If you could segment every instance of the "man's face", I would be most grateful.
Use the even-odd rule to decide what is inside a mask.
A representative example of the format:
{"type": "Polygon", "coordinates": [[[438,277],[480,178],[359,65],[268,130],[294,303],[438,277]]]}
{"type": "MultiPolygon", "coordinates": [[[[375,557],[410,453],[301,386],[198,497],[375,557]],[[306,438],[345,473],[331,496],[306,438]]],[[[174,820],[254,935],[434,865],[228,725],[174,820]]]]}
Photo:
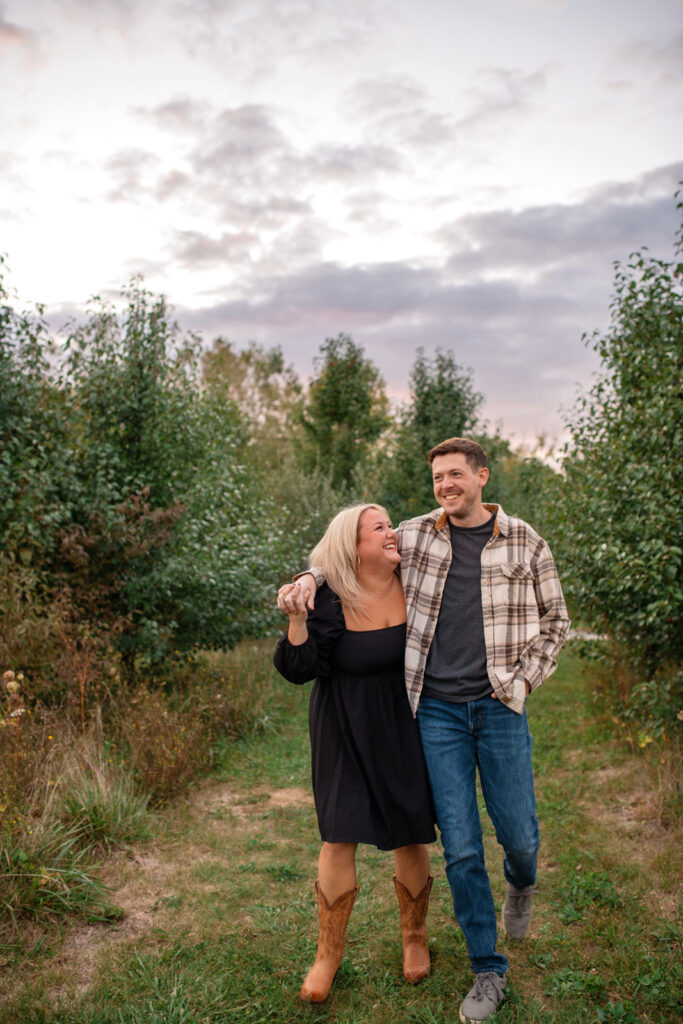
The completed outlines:
{"type": "Polygon", "coordinates": [[[488,478],[488,469],[484,468],[473,470],[462,452],[435,456],[431,467],[436,501],[444,510],[454,524],[463,526],[478,525],[478,518],[481,506],[482,490],[488,478]]]}

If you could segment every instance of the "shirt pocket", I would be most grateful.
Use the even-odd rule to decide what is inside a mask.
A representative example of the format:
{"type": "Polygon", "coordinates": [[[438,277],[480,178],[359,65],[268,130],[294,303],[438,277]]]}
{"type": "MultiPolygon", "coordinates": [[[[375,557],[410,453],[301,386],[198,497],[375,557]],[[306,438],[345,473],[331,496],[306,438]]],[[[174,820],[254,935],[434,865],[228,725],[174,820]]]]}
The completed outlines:
{"type": "Polygon", "coordinates": [[[530,638],[538,633],[539,623],[539,616],[535,590],[533,569],[529,563],[508,561],[500,564],[501,576],[502,598],[508,605],[509,621],[514,622],[516,626],[517,639],[521,645],[525,644],[530,638]]]}
{"type": "Polygon", "coordinates": [[[529,563],[519,562],[503,562],[500,567],[504,576],[511,580],[527,580],[533,584],[533,572],[529,563]]]}

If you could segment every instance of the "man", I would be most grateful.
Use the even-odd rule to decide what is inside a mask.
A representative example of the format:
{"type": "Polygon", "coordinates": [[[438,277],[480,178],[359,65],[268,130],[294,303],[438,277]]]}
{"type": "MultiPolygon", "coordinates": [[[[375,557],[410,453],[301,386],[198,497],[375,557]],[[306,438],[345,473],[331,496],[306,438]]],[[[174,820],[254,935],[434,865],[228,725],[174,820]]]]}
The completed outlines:
{"type": "MultiPolygon", "coordinates": [[[[531,758],[531,743],[524,701],[556,668],[556,657],[570,625],[553,558],[547,544],[522,520],[507,516],[499,505],[482,503],[482,492],[489,475],[486,452],[478,443],[465,438],[450,438],[429,452],[437,510],[400,524],[397,531],[407,612],[406,685],[413,713],[417,714],[456,917],[464,935],[476,982],[460,1006],[461,1024],[477,1024],[493,1015],[504,995],[508,959],[496,951],[497,921],[484,855],[476,794],[477,766],[486,806],[503,849],[507,890],[502,913],[503,928],[511,938],[523,939],[529,925],[539,842],[531,758]]],[[[305,576],[290,599],[311,603],[313,577],[305,576]]]]}

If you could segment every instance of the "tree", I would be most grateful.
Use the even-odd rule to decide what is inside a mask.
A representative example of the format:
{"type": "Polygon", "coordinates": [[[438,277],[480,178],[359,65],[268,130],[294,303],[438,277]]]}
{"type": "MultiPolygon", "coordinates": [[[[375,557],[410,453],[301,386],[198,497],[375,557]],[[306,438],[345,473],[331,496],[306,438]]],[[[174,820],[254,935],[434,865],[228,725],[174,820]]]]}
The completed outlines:
{"type": "Polygon", "coordinates": [[[269,467],[280,466],[282,458],[282,447],[290,442],[295,410],[301,401],[302,388],[298,377],[293,368],[285,363],[281,348],[277,346],[267,349],[252,341],[245,350],[237,351],[230,342],[219,336],[202,358],[202,377],[204,384],[213,395],[226,399],[238,407],[243,418],[249,425],[247,445],[259,450],[254,461],[256,466],[266,463],[269,467]]]}
{"type": "Polygon", "coordinates": [[[238,407],[218,391],[200,387],[201,355],[198,337],[183,335],[171,318],[164,297],[153,297],[136,281],[125,293],[128,301],[123,314],[96,301],[88,320],[70,335],[62,387],[73,395],[74,417],[73,449],[80,485],[78,505],[69,528],[62,531],[59,563],[54,570],[70,589],[72,602],[82,616],[92,618],[96,594],[100,621],[109,617],[117,623],[117,643],[130,670],[139,656],[156,661],[174,650],[230,646],[245,635],[261,632],[272,620],[270,593],[277,568],[272,561],[272,531],[257,485],[243,460],[248,433],[238,407]]]}
{"type": "Polygon", "coordinates": [[[73,475],[67,439],[71,420],[68,397],[58,390],[50,370],[53,347],[41,305],[31,312],[14,310],[0,272],[0,494],[0,550],[5,559],[37,563],[45,552],[53,547],[56,529],[70,520],[73,483],[73,475]]]}
{"type": "Polygon", "coordinates": [[[330,477],[333,487],[338,488],[349,485],[354,471],[388,423],[388,403],[384,390],[384,383],[377,369],[348,335],[341,334],[334,338],[327,338],[320,348],[320,355],[313,361],[317,374],[311,382],[299,417],[304,432],[299,447],[303,467],[308,473],[318,469],[330,477]]]}
{"type": "Polygon", "coordinates": [[[683,333],[682,247],[680,235],[676,245],[676,261],[669,263],[637,252],[625,266],[617,263],[609,330],[586,339],[600,355],[603,372],[588,393],[580,398],[570,423],[571,437],[564,461],[566,480],[558,508],[566,588],[590,626],[609,635],[622,663],[627,662],[640,677],[652,678],[657,671],[680,664],[683,651],[683,584],[681,574],[683,547],[676,503],[683,486],[683,424],[681,420],[683,333]]]}
{"type": "Polygon", "coordinates": [[[533,449],[513,448],[509,440],[503,437],[497,431],[492,435],[475,433],[472,438],[479,442],[487,452],[490,476],[484,494],[484,500],[500,503],[507,514],[524,519],[554,547],[553,524],[548,515],[548,510],[554,499],[554,495],[562,479],[559,473],[548,464],[553,456],[553,445],[543,436],[539,437],[533,449]]]}
{"type": "Polygon", "coordinates": [[[410,374],[411,403],[400,413],[394,438],[379,462],[373,483],[385,504],[396,521],[424,513],[435,505],[427,457],[430,449],[448,437],[466,435],[474,427],[482,396],[474,391],[471,372],[458,365],[452,352],[438,350],[431,361],[420,348],[410,374]]]}

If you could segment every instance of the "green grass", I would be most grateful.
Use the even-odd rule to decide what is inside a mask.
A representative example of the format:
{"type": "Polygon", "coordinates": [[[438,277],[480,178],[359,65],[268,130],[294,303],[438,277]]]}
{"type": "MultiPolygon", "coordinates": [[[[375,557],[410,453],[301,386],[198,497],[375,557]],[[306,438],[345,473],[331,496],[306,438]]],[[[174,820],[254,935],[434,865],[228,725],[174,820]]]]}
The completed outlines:
{"type": "MultiPolygon", "coordinates": [[[[391,881],[392,857],[364,847],[358,854],[360,892],[349,926],[344,960],[327,1004],[311,1008],[298,1002],[299,983],[315,955],[316,929],[313,884],[319,843],[313,807],[299,796],[310,789],[306,710],[308,690],[283,685],[259,735],[224,746],[220,772],[188,801],[179,802],[159,819],[152,851],[161,868],[153,883],[140,880],[140,900],[148,899],[149,925],[131,936],[108,942],[104,925],[86,973],[78,956],[50,965],[49,953],[62,953],[59,945],[35,950],[28,960],[33,978],[20,996],[9,996],[0,1009],[1,1024],[249,1024],[398,1024],[451,1024],[472,980],[461,934],[454,923],[439,846],[432,848],[433,897],[428,918],[433,975],[417,988],[403,983],[397,909],[391,881]]],[[[671,1024],[680,1020],[680,934],[674,915],[675,886],[680,875],[680,845],[673,834],[652,822],[619,816],[645,786],[640,760],[618,745],[585,691],[578,664],[566,656],[556,676],[529,702],[543,847],[531,935],[521,944],[502,937],[499,944],[510,960],[508,995],[494,1022],[501,1024],[671,1024]]],[[[488,865],[498,910],[504,893],[500,851],[487,822],[485,838],[488,865]]],[[[113,887],[135,884],[138,869],[122,858],[109,880],[113,887]]]]}
{"type": "Polygon", "coordinates": [[[147,810],[149,798],[136,792],[132,778],[124,773],[114,773],[80,771],[64,785],[58,812],[61,818],[68,823],[72,831],[78,835],[79,841],[86,848],[100,848],[121,847],[137,841],[143,841],[148,837],[151,825],[147,810]]]}

